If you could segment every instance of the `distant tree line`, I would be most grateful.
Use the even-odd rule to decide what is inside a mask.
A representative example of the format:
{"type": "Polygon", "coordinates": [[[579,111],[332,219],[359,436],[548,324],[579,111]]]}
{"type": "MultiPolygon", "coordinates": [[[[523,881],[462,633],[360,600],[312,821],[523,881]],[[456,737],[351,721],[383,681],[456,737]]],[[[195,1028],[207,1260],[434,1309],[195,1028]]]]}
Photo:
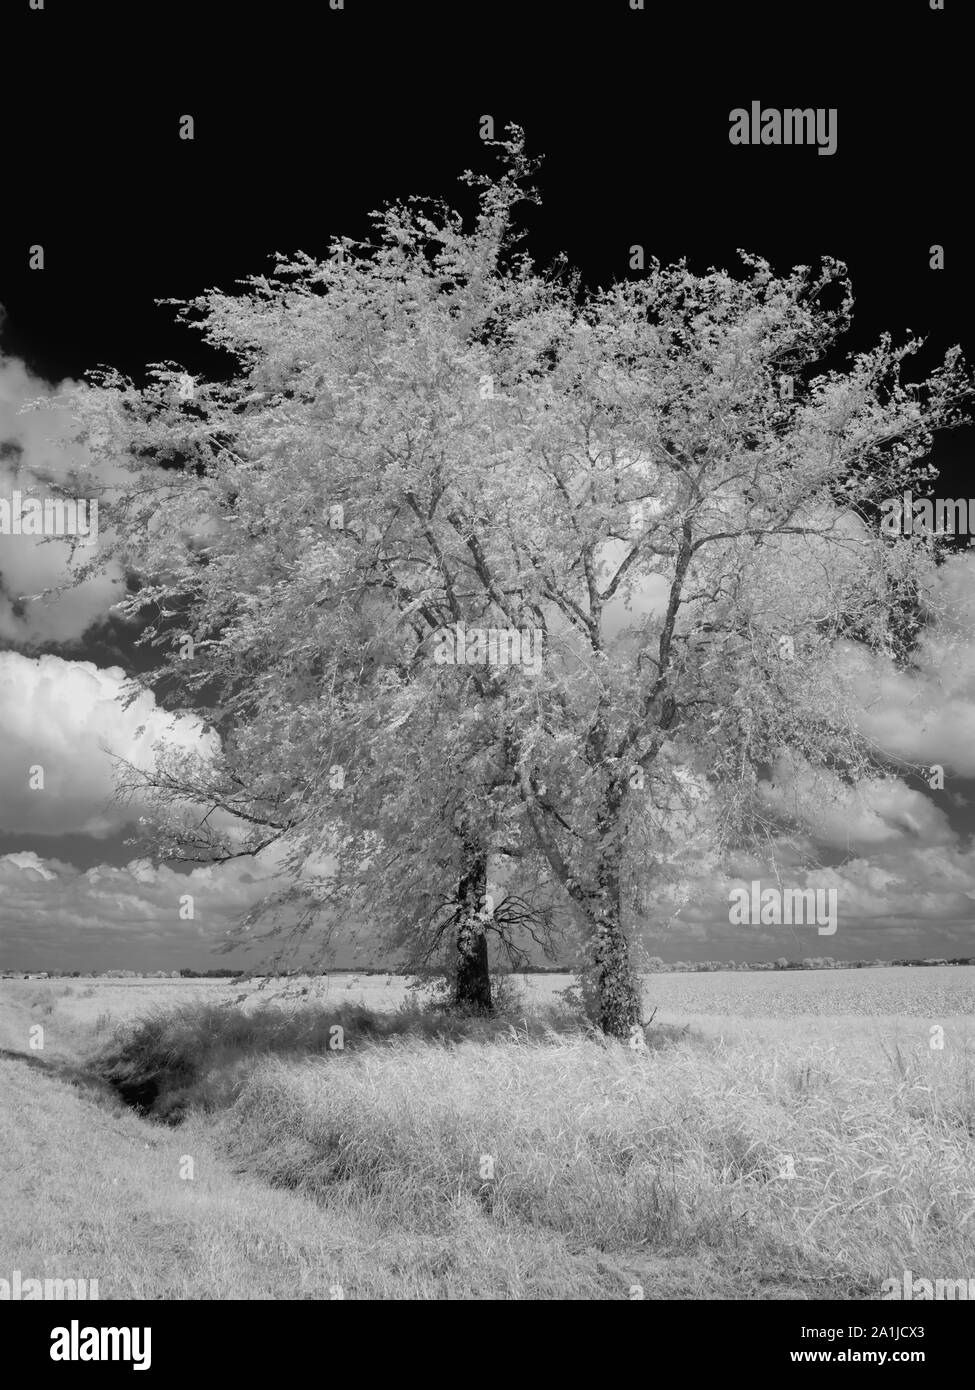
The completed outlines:
{"type": "MultiPolygon", "coordinates": [[[[648,973],[693,973],[841,969],[975,965],[975,957],[874,959],[845,961],[829,957],[808,957],[797,961],[781,957],[773,961],[745,962],[711,960],[695,962],[680,961],[668,963],[655,956],[647,962],[645,968],[648,973]]],[[[52,978],[151,978],[236,979],[249,976],[251,971],[220,969],[197,970],[186,967],[176,971],[145,971],[121,970],[93,971],[64,970],[1,972],[2,977],[30,975],[52,978]]],[[[331,973],[367,976],[388,976],[403,973],[386,967],[368,966],[336,970],[291,968],[263,971],[262,978],[279,978],[319,976],[326,977],[331,973]]],[[[542,966],[530,965],[513,973],[528,975],[565,974],[568,968],[564,965],[542,966]]]]}
{"type": "Polygon", "coordinates": [[[937,958],[900,958],[888,961],[883,959],[843,961],[828,957],[793,960],[781,957],[773,961],[749,962],[721,961],[683,962],[665,963],[659,958],[653,958],[648,963],[647,969],[651,972],[694,972],[834,969],[851,969],[887,967],[965,965],[975,965],[975,957],[937,958]]]}

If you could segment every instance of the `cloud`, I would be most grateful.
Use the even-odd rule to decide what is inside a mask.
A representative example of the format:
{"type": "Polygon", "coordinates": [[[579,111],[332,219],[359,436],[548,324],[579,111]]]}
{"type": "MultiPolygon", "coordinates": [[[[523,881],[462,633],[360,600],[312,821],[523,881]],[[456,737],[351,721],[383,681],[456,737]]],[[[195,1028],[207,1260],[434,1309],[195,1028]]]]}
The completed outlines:
{"type": "Polygon", "coordinates": [[[220,943],[242,913],[267,892],[275,878],[260,861],[234,861],[218,866],[202,866],[184,874],[137,859],[122,867],[103,865],[83,872],[60,860],[43,860],[34,853],[21,852],[0,857],[0,953],[5,967],[25,968],[21,963],[57,961],[67,968],[112,968],[135,960],[147,968],[174,968],[187,963],[188,951],[198,965],[203,953],[220,943]]]}
{"type": "Polygon", "coordinates": [[[940,621],[923,632],[911,669],[897,669],[890,660],[853,643],[842,644],[841,655],[854,678],[862,709],[859,726],[889,755],[929,767],[938,763],[957,776],[975,777],[975,555],[966,553],[950,557],[938,570],[928,599],[940,621]]]}
{"type": "Polygon", "coordinates": [[[99,668],[89,662],[72,662],[50,654],[32,658],[15,652],[0,653],[0,725],[4,734],[0,747],[0,785],[5,790],[0,805],[0,830],[52,835],[78,831],[103,839],[131,821],[140,808],[115,803],[112,755],[120,756],[142,768],[153,766],[152,744],[158,740],[203,752],[215,745],[195,714],[171,715],[157,708],[153,694],[144,692],[125,710],[121,698],[125,675],[119,667],[99,668]],[[31,768],[43,769],[43,789],[31,789],[31,768]]]}
{"type": "MultiPolygon", "coordinates": [[[[242,944],[229,954],[218,953],[247,910],[285,885],[279,875],[280,855],[272,849],[257,856],[194,868],[185,873],[138,858],[122,866],[101,865],[82,871],[63,861],[24,851],[0,857],[0,969],[152,970],[237,968],[247,966],[255,970],[287,942],[288,919],[281,919],[282,934],[267,942],[261,926],[241,940],[253,943],[250,952],[242,944]]],[[[323,914],[318,932],[295,943],[307,964],[328,936],[332,961],[338,968],[386,957],[356,922],[323,914]]]]}
{"type": "Polygon", "coordinates": [[[770,809],[787,816],[797,806],[801,809],[804,828],[820,847],[851,852],[920,844],[951,844],[958,838],[943,810],[928,796],[896,779],[865,779],[852,789],[829,771],[805,769],[797,771],[784,760],[771,781],[762,784],[763,798],[770,809]]]}
{"type": "Polygon", "coordinates": [[[827,954],[842,959],[974,954],[973,931],[975,924],[975,847],[941,844],[883,850],[833,866],[799,867],[786,846],[775,874],[764,859],[740,857],[725,877],[718,873],[702,874],[682,885],[685,905],[665,933],[648,931],[647,943],[667,940],[677,953],[692,946],[695,957],[708,954],[753,959],[827,954]],[[732,924],[729,919],[731,889],[748,889],[755,879],[763,888],[836,891],[837,929],[835,935],[820,937],[815,925],[732,924]]]}
{"type": "MultiPolygon", "coordinates": [[[[0,639],[27,651],[49,643],[76,641],[94,623],[106,617],[112,605],[122,596],[121,575],[117,567],[48,599],[33,597],[50,589],[72,584],[72,564],[68,541],[35,536],[0,534],[0,639]]],[[[50,494],[51,482],[67,484],[83,460],[77,447],[68,443],[71,419],[65,409],[21,410],[25,403],[56,388],[30,375],[22,362],[0,355],[0,497],[11,505],[14,492],[42,498],[50,494]]],[[[91,559],[92,549],[83,547],[76,552],[75,566],[91,559]]],[[[62,390],[74,383],[63,382],[62,390]]]]}

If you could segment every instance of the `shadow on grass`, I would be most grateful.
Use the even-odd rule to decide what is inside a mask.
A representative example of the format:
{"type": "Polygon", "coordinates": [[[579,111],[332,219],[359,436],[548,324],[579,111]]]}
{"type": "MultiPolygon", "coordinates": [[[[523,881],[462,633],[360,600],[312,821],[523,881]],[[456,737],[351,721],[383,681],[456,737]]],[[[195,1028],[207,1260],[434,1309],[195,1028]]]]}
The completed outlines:
{"type": "MultiPolygon", "coordinates": [[[[340,1058],[362,1046],[419,1039],[435,1047],[450,1047],[465,1043],[557,1044],[565,1038],[592,1038],[594,1046],[604,1040],[579,1015],[555,1005],[531,1013],[514,1008],[490,1014],[467,1014],[436,1005],[407,1002],[392,1010],[373,1010],[362,1004],[308,1005],[289,1011],[271,1004],[246,1012],[236,1004],[197,1002],[155,1013],[117,1028],[114,1037],[89,1059],[93,1074],[139,1112],[170,1123],[179,1123],[190,1110],[213,1112],[232,1106],[252,1066],[269,1056],[340,1058]]],[[[687,1030],[660,1024],[647,1032],[647,1042],[652,1049],[687,1037],[687,1030]]]]}
{"type": "Polygon", "coordinates": [[[75,1062],[61,1058],[45,1058],[37,1053],[0,1048],[0,1061],[13,1061],[73,1086],[89,1098],[108,1103],[112,1109],[118,1111],[123,1108],[123,1100],[105,1077],[93,1071],[87,1062],[75,1062]]]}

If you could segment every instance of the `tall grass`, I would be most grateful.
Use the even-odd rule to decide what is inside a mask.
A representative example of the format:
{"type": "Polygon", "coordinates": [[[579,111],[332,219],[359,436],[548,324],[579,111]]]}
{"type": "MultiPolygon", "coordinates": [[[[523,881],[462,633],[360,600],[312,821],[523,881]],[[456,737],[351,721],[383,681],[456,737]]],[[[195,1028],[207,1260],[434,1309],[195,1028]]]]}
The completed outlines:
{"type": "MultiPolygon", "coordinates": [[[[117,1028],[112,1039],[93,1056],[91,1065],[97,1074],[112,1085],[129,1104],[157,1118],[178,1122],[189,1110],[214,1111],[232,1104],[249,1069],[268,1056],[337,1058],[368,1043],[412,1037],[432,1044],[451,1045],[463,1041],[488,1042],[504,1034],[541,1041],[580,1033],[586,1024],[568,1009],[551,1003],[533,1012],[520,1009],[517,999],[491,1017],[468,1015],[412,999],[391,1010],[376,1010],[351,1002],[327,1006],[312,1004],[288,1010],[271,1005],[246,1013],[230,1005],[200,1001],[157,1011],[117,1028]]],[[[663,1029],[653,1041],[666,1036],[663,1029]]]]}
{"type": "Polygon", "coordinates": [[[879,1297],[881,1281],[905,1268],[966,1277],[975,1267],[975,1147],[970,1136],[971,1100],[964,1066],[937,1083],[929,1068],[923,1105],[916,1084],[881,1067],[858,1074],[829,1055],[802,1059],[737,1048],[703,1048],[691,1039],[645,1055],[575,1037],[551,1047],[511,1040],[433,1049],[411,1038],[366,1048],[337,1067],[270,1059],[251,1075],[221,1126],[223,1144],[237,1167],[277,1186],[299,1189],[340,1210],[366,1211],[379,1225],[421,1233],[446,1229],[466,1210],[480,1210],[505,1229],[557,1231],[575,1247],[618,1253],[643,1250],[735,1262],[746,1284],[782,1283],[840,1296],[879,1297]]]}
{"type": "Polygon", "coordinates": [[[387,1012],[352,1004],[242,1010],[199,1002],[124,1025],[96,1057],[96,1067],[128,1100],[157,1117],[176,1122],[196,1111],[237,1173],[315,1200],[344,1222],[362,1222],[388,1240],[410,1239],[465,1250],[489,1228],[499,1240],[557,1242],[569,1252],[591,1251],[618,1261],[679,1260],[731,1296],[879,1297],[882,1281],[907,1269],[927,1277],[968,1278],[975,1269],[975,1066],[970,1043],[935,1051],[922,1040],[886,1045],[809,1043],[784,1024],[775,1036],[749,1037],[747,1023],[727,1042],[653,1025],[646,1053],[592,1037],[583,1021],[564,1006],[467,1019],[414,1001],[387,1012]]]}

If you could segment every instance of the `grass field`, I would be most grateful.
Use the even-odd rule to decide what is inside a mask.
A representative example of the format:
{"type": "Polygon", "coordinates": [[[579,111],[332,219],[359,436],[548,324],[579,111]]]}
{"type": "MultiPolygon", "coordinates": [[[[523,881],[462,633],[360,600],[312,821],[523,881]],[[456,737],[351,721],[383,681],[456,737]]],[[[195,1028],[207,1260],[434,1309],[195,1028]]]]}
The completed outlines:
{"type": "Polygon", "coordinates": [[[592,1040],[559,1004],[568,977],[516,977],[519,995],[498,1025],[443,1033],[442,1020],[409,1004],[402,979],[352,975],[269,983],[178,980],[0,981],[0,1128],[7,1139],[0,1181],[0,1277],[95,1277],[102,1298],[877,1298],[886,1277],[975,1277],[975,967],[651,976],[646,979],[646,1015],[657,1009],[646,1053],[592,1040]],[[125,1107],[104,1078],[152,1079],[152,1115],[125,1107]]]}

